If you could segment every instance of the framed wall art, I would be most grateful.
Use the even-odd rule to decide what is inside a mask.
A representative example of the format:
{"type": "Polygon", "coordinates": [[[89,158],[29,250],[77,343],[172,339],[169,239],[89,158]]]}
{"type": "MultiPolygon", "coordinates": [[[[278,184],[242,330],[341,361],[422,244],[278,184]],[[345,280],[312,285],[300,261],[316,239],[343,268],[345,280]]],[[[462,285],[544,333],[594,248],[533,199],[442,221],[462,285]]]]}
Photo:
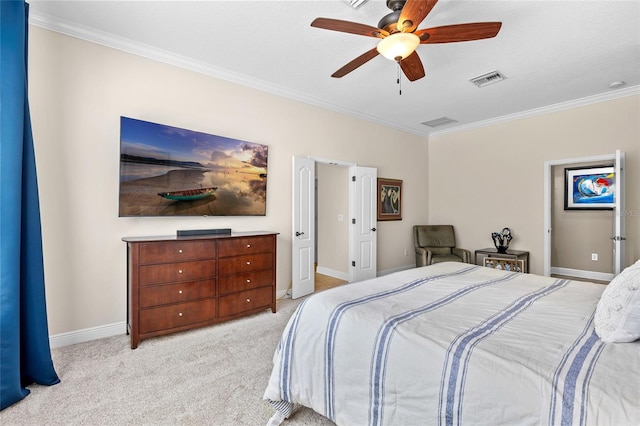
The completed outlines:
{"type": "Polygon", "coordinates": [[[600,166],[575,168],[565,168],[565,185],[564,210],[610,210],[614,208],[615,198],[615,182],[614,169],[613,165],[600,166]]]}
{"type": "Polygon", "coordinates": [[[267,170],[268,149],[266,145],[219,136],[121,116],[120,148],[119,216],[265,216],[266,210],[267,170]]]}
{"type": "Polygon", "coordinates": [[[394,220],[402,220],[402,180],[379,178],[378,177],[377,182],[378,197],[377,202],[377,221],[394,220]]]}

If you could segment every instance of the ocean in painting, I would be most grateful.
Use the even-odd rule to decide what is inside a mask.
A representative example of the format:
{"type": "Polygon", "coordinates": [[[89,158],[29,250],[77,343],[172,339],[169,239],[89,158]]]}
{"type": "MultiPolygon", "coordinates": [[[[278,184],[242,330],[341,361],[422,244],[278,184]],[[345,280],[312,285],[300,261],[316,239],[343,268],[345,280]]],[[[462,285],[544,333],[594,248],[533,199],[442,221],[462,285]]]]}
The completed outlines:
{"type": "Polygon", "coordinates": [[[266,176],[230,171],[205,172],[201,170],[185,169],[174,169],[162,175],[151,177],[127,180],[121,183],[120,196],[120,216],[196,215],[201,216],[228,215],[264,215],[266,203],[266,176]],[[166,199],[157,194],[164,192],[178,191],[209,187],[218,187],[214,194],[205,198],[191,201],[178,201],[166,199]]]}
{"type": "Polygon", "coordinates": [[[172,170],[182,170],[174,166],[154,165],[133,163],[129,163],[121,166],[120,182],[123,182],[152,177],[161,176],[172,170]]]}

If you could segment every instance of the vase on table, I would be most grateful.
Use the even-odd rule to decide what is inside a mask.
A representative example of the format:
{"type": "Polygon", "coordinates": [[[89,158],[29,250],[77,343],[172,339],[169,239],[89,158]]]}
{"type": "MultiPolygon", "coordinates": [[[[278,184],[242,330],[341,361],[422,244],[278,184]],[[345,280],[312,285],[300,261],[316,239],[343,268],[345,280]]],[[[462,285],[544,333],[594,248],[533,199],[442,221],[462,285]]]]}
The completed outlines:
{"type": "Polygon", "coordinates": [[[493,232],[491,235],[498,253],[506,253],[509,247],[510,242],[513,238],[511,232],[509,228],[505,227],[501,232],[493,232]]]}

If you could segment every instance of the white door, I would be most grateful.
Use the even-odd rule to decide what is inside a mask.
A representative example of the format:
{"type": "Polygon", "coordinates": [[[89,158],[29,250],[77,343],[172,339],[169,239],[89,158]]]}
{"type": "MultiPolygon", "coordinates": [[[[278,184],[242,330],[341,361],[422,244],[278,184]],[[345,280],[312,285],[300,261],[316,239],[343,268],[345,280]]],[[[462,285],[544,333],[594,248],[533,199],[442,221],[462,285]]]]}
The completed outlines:
{"type": "Polygon", "coordinates": [[[377,223],[376,215],[377,201],[377,168],[352,166],[349,171],[352,178],[350,189],[351,210],[350,239],[351,254],[350,283],[376,277],[377,273],[377,235],[376,231],[377,223]]]}
{"type": "Polygon", "coordinates": [[[624,190],[625,154],[619,150],[616,150],[615,157],[614,173],[615,179],[614,197],[615,201],[614,214],[613,245],[614,257],[614,275],[618,275],[625,267],[625,215],[624,190]]]}
{"type": "Polygon", "coordinates": [[[315,282],[314,266],[315,220],[315,160],[301,157],[293,157],[293,188],[292,201],[293,205],[292,248],[292,284],[291,295],[293,299],[305,296],[314,292],[315,282]]]}

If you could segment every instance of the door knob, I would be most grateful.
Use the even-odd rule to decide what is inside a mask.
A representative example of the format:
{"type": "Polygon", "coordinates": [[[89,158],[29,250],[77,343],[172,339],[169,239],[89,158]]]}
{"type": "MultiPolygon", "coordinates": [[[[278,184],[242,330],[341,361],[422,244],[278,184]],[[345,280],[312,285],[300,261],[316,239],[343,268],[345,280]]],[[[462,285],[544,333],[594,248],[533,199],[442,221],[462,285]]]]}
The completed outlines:
{"type": "Polygon", "coordinates": [[[300,232],[296,231],[295,236],[299,236],[304,235],[304,232],[300,232]]]}
{"type": "Polygon", "coordinates": [[[375,226],[374,228],[371,229],[371,231],[375,232],[376,230],[375,226]]]}

